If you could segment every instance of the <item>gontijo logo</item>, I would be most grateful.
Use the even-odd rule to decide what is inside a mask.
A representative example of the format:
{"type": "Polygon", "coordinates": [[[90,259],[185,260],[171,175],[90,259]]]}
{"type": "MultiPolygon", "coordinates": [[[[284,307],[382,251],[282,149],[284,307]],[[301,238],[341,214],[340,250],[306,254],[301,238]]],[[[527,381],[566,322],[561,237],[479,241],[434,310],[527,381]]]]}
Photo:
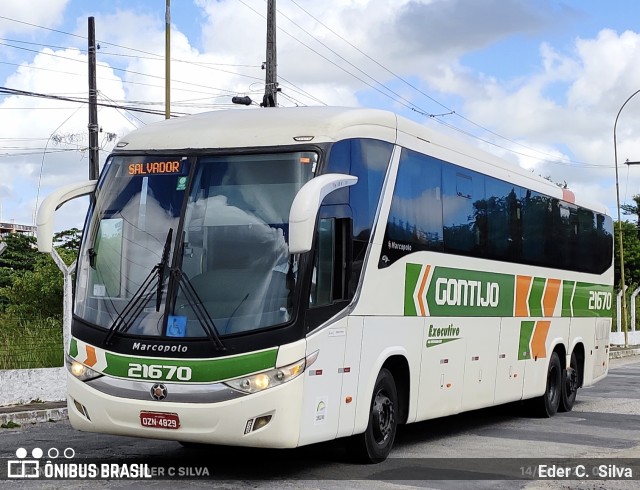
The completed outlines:
{"type": "Polygon", "coordinates": [[[446,305],[453,306],[468,306],[497,307],[499,302],[500,290],[499,284],[495,282],[485,282],[474,280],[469,280],[439,277],[436,281],[435,303],[440,306],[446,305]]]}
{"type": "Polygon", "coordinates": [[[509,316],[513,315],[514,295],[514,280],[512,275],[491,273],[417,264],[407,264],[405,280],[405,316],[509,316]]]}

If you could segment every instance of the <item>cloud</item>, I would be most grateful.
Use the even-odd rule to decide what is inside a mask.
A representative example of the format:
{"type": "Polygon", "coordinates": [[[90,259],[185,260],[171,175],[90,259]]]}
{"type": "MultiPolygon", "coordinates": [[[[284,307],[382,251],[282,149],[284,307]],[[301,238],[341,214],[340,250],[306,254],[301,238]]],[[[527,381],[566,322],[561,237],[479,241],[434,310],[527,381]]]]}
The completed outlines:
{"type": "MultiPolygon", "coordinates": [[[[282,104],[372,105],[393,109],[449,133],[449,128],[408,110],[398,95],[382,96],[389,89],[428,111],[447,112],[425,97],[425,93],[457,111],[439,120],[494,144],[452,133],[558,183],[566,180],[575,191],[600,199],[611,207],[614,192],[612,131],[615,117],[625,99],[638,89],[640,34],[603,29],[593,37],[560,38],[564,27],[580,18],[581,12],[553,1],[524,2],[520,0],[331,0],[323,2],[296,1],[306,12],[291,2],[278,2],[278,71],[282,92],[279,99],[282,104]],[[518,65],[509,79],[497,70],[480,71],[465,63],[466,55],[476,52],[493,53],[494,46],[508,42],[516,45],[520,39],[539,40],[537,59],[519,60],[511,56],[503,62],[518,65]],[[395,72],[420,90],[422,94],[394,77],[395,72]]],[[[195,0],[197,32],[182,32],[179,25],[172,25],[172,111],[186,113],[229,107],[232,94],[248,94],[258,103],[264,92],[264,71],[259,68],[265,57],[266,3],[262,0],[195,0]]],[[[35,153],[29,156],[0,157],[0,196],[17,219],[29,221],[39,179],[44,193],[57,184],[86,178],[86,107],[31,98],[0,98],[0,124],[6,137],[41,139],[19,143],[35,153]],[[48,151],[67,149],[74,151],[47,154],[41,168],[44,146],[48,151]],[[61,141],[50,140],[51,134],[61,134],[61,141]]],[[[164,110],[164,12],[161,5],[155,11],[124,9],[95,12],[97,37],[102,43],[98,56],[98,85],[102,99],[164,110]]],[[[26,90],[87,96],[85,41],[64,39],[77,49],[43,48],[7,78],[5,85],[26,90]]],[[[8,2],[13,10],[3,10],[2,14],[46,26],[59,25],[70,1],[46,1],[33,8],[33,2],[8,2]]],[[[631,116],[640,96],[623,111],[618,126],[618,150],[620,159],[640,160],[640,121],[631,116]]],[[[121,135],[136,127],[163,118],[103,108],[98,115],[103,130],[121,135]]],[[[0,35],[15,32],[29,37],[44,31],[0,21],[0,35]]],[[[640,169],[629,169],[629,195],[640,189],[640,169]]],[[[86,15],[66,22],[79,35],[86,36],[86,15]]]]}
{"type": "Polygon", "coordinates": [[[2,2],[2,9],[1,14],[4,18],[0,19],[0,36],[4,36],[12,34],[23,34],[37,36],[42,32],[37,26],[49,27],[50,28],[59,25],[63,20],[63,15],[66,7],[70,0],[32,0],[28,1],[6,0],[2,2]],[[19,23],[5,18],[21,21],[19,23]]]}

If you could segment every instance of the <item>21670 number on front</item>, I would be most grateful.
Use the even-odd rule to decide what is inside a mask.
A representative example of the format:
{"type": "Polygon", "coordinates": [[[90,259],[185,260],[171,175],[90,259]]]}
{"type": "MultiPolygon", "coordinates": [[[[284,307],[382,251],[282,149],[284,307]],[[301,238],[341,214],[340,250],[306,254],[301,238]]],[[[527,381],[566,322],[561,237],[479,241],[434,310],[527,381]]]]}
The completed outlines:
{"type": "Polygon", "coordinates": [[[158,380],[170,380],[189,381],[192,375],[192,371],[190,367],[184,366],[162,365],[151,365],[136,363],[129,363],[129,366],[127,376],[131,378],[140,378],[158,380]]]}

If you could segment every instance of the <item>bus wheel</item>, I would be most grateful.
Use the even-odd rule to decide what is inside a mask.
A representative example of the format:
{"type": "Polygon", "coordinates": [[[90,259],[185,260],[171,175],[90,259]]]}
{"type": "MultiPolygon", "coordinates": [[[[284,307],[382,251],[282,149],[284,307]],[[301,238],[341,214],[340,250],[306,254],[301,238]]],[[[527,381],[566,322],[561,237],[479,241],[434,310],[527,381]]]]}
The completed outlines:
{"type": "Polygon", "coordinates": [[[532,400],[533,405],[534,415],[545,418],[552,417],[558,410],[562,394],[562,367],[557,353],[553,352],[551,356],[548,368],[547,375],[546,389],[542,396],[532,400]]]}
{"type": "Polygon", "coordinates": [[[364,433],[353,436],[350,441],[349,448],[357,461],[364,463],[378,463],[385,460],[391,451],[397,430],[398,404],[397,390],[393,376],[388,370],[383,368],[378,375],[373,393],[370,409],[368,424],[364,433]]]}
{"type": "Polygon", "coordinates": [[[562,412],[568,412],[572,410],[574,404],[579,386],[579,375],[577,358],[575,353],[571,353],[570,366],[566,371],[563,371],[563,378],[561,398],[559,409],[562,412]]]}

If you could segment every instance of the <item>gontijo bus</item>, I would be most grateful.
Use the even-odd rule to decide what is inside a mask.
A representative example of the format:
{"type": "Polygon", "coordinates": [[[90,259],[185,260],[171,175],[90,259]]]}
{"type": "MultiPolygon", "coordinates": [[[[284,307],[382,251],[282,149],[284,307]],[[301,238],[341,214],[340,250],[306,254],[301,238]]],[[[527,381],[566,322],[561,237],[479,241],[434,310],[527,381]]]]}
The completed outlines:
{"type": "Polygon", "coordinates": [[[152,124],[121,138],[96,181],[67,186],[50,195],[37,213],[39,250],[51,251],[54,209],[76,196],[92,194],[77,266],[71,342],[67,351],[69,416],[73,426],[81,430],[198,443],[287,448],[345,437],[364,461],[382,461],[390,452],[399,425],[527,398],[543,417],[572,408],[578,388],[598,381],[607,374],[612,294],[612,222],[605,209],[487,154],[386,111],[325,107],[211,112],[152,124]]]}

